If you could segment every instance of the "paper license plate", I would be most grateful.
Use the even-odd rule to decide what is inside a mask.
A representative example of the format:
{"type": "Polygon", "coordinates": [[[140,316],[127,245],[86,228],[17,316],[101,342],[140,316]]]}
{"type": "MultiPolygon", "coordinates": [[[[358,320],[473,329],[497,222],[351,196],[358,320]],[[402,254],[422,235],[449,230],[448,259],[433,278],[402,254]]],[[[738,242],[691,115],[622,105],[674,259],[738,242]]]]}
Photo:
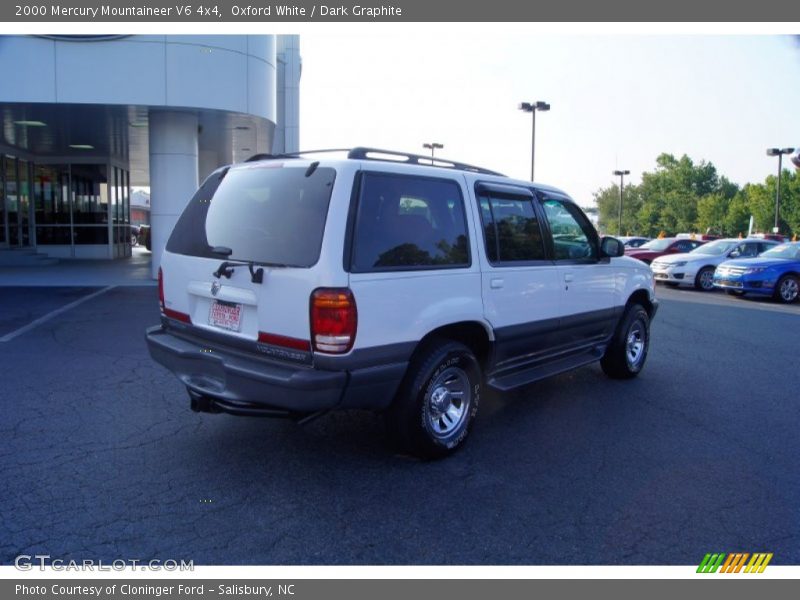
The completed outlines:
{"type": "Polygon", "coordinates": [[[227,303],[216,301],[211,306],[209,318],[209,323],[214,326],[233,331],[239,331],[241,323],[241,304],[227,303]]]}

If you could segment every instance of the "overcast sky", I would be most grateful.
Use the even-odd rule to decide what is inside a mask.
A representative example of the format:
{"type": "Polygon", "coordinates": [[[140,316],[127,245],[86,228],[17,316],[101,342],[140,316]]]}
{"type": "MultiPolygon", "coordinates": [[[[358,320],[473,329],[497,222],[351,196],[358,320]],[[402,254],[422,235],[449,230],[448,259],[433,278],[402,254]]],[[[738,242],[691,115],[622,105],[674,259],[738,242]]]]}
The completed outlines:
{"type": "Polygon", "coordinates": [[[783,36],[685,35],[507,35],[467,32],[415,34],[411,25],[401,33],[321,35],[315,32],[301,35],[302,74],[301,87],[300,144],[302,149],[364,145],[423,153],[422,142],[437,141],[446,147],[436,155],[483,166],[518,178],[529,179],[531,117],[516,108],[521,101],[545,100],[553,106],[550,112],[536,114],[536,180],[562,188],[582,204],[592,205],[592,192],[611,183],[613,169],[630,169],[632,182],[639,182],[641,171],[653,169],[656,156],[662,151],[712,161],[723,174],[739,184],[760,181],[777,170],[776,159],[765,156],[767,146],[800,146],[800,47],[794,39],[783,36]]]}

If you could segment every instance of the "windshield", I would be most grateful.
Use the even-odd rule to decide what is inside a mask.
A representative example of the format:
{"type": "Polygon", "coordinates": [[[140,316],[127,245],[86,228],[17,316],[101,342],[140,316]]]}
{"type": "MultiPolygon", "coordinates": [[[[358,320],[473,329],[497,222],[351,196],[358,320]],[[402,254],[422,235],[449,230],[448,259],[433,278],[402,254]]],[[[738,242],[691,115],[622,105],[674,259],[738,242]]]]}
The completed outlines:
{"type": "Polygon", "coordinates": [[[665,239],[659,239],[653,240],[642,245],[637,249],[642,250],[649,250],[658,251],[665,250],[674,240],[667,238],[665,239]]]}
{"type": "Polygon", "coordinates": [[[309,267],[315,264],[319,257],[335,172],[332,168],[317,168],[307,175],[307,168],[254,166],[230,169],[215,189],[207,189],[209,182],[205,183],[191,201],[177,223],[167,246],[167,251],[202,257],[302,267],[309,267]],[[213,247],[223,247],[232,250],[229,256],[213,253],[213,247]]]}
{"type": "Polygon", "coordinates": [[[796,260],[800,260],[800,245],[784,244],[773,247],[761,254],[759,258],[774,258],[796,260]]]}
{"type": "Polygon", "coordinates": [[[698,247],[691,251],[692,254],[699,254],[717,256],[724,254],[737,244],[737,241],[731,241],[719,240],[717,241],[711,242],[698,247]]]}

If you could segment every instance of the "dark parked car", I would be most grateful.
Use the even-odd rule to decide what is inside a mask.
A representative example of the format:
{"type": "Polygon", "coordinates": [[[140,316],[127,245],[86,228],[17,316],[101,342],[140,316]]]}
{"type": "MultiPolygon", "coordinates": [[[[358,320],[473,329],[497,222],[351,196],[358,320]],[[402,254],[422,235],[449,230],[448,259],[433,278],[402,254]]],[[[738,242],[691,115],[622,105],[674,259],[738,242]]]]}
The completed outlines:
{"type": "Polygon", "coordinates": [[[625,255],[642,261],[649,264],[655,259],[665,255],[689,252],[706,243],[703,240],[683,238],[663,238],[652,240],[637,248],[626,248],[625,255]]]}
{"type": "Polygon", "coordinates": [[[622,241],[626,248],[637,248],[652,240],[650,238],[638,236],[623,236],[616,238],[622,241]]]}
{"type": "Polygon", "coordinates": [[[138,243],[139,245],[143,245],[148,249],[146,250],[151,250],[151,230],[150,225],[143,224],[139,226],[138,243]]]}

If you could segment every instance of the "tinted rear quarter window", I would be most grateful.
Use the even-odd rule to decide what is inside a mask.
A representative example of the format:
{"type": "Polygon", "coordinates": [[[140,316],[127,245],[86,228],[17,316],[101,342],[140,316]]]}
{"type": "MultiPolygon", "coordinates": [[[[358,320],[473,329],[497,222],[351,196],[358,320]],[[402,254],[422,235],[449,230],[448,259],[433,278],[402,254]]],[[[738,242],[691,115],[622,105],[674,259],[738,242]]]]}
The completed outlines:
{"type": "Polygon", "coordinates": [[[232,168],[222,180],[212,175],[197,192],[179,219],[167,245],[167,250],[175,253],[212,258],[226,258],[211,252],[212,247],[219,246],[230,248],[233,252],[227,259],[309,267],[315,264],[319,257],[330,198],[335,177],[334,169],[321,167],[306,176],[307,168],[260,166],[232,168]]]}
{"type": "Polygon", "coordinates": [[[460,186],[452,180],[368,172],[362,174],[353,239],[351,271],[359,272],[465,267],[470,264],[464,205],[460,186]]]}

